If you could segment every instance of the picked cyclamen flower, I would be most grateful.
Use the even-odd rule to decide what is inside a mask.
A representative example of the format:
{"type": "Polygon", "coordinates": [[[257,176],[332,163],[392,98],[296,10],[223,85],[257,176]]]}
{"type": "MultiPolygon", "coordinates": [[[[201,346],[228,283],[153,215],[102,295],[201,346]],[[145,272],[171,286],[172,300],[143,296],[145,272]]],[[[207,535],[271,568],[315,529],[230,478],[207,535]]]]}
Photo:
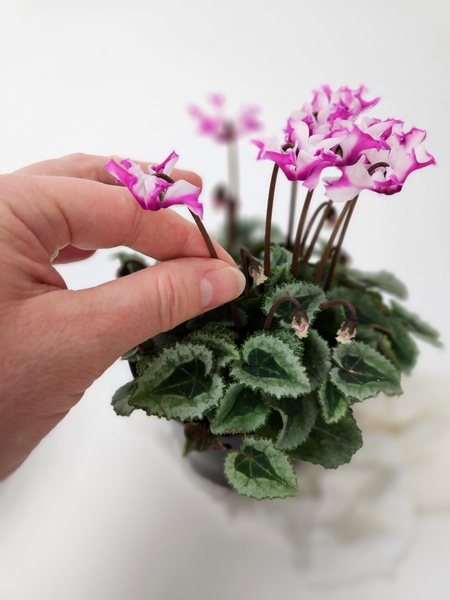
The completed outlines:
{"type": "Polygon", "coordinates": [[[262,129],[263,125],[258,116],[261,109],[255,105],[249,105],[243,106],[235,118],[229,118],[225,113],[225,105],[226,101],[224,96],[219,94],[213,94],[209,96],[208,100],[213,110],[213,114],[208,114],[196,105],[191,105],[188,110],[192,117],[198,121],[198,130],[200,134],[209,135],[216,141],[220,143],[228,143],[236,140],[249,133],[262,129]]]}
{"type": "Polygon", "coordinates": [[[345,344],[349,344],[356,335],[357,329],[358,324],[356,320],[352,319],[348,319],[342,323],[340,328],[337,333],[336,340],[340,343],[345,344]]]}
{"type": "Polygon", "coordinates": [[[141,206],[146,210],[155,211],[178,204],[186,204],[198,217],[203,218],[203,207],[198,199],[201,189],[182,179],[175,182],[169,177],[179,157],[177,153],[173,152],[158,166],[148,165],[149,173],[145,173],[139,165],[134,163],[129,159],[122,160],[119,165],[112,159],[104,167],[127,187],[141,206]]]}

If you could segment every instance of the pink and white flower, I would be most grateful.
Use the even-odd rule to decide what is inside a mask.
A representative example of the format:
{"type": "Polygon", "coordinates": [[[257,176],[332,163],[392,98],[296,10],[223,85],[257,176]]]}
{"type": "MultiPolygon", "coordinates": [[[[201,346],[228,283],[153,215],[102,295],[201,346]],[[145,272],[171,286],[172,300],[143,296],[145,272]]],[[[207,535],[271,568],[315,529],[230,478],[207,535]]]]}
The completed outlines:
{"type": "Polygon", "coordinates": [[[374,121],[367,126],[367,131],[378,129],[378,144],[371,148],[357,148],[357,145],[348,152],[337,165],[341,171],[341,176],[334,178],[325,178],[326,194],[333,201],[344,201],[351,200],[364,189],[370,190],[388,195],[398,193],[402,188],[408,176],[414,171],[435,163],[434,157],[426,151],[422,144],[426,136],[425,131],[415,128],[406,133],[401,130],[403,123],[392,119],[384,122],[374,121]],[[361,150],[358,160],[354,163],[358,150],[361,150]]]}
{"type": "Polygon", "coordinates": [[[177,153],[173,152],[158,166],[148,165],[149,173],[145,173],[139,165],[134,163],[129,159],[122,160],[119,165],[113,159],[106,164],[105,168],[127,187],[141,206],[146,210],[155,211],[178,204],[185,204],[196,214],[203,219],[203,206],[198,200],[201,189],[184,180],[174,182],[170,180],[171,173],[179,157],[177,153]]]}
{"type": "MultiPolygon", "coordinates": [[[[346,86],[342,86],[334,91],[328,85],[323,85],[320,89],[314,90],[312,101],[304,104],[302,108],[291,115],[291,119],[304,121],[308,125],[311,134],[320,131],[324,133],[333,129],[333,123],[338,119],[342,120],[355,121],[362,112],[366,111],[374,106],[378,103],[379,98],[375,98],[371,100],[365,100],[362,96],[366,90],[365,86],[361,86],[354,91],[346,86]]],[[[290,134],[289,123],[286,130],[288,139],[290,134]]]]}
{"type": "Polygon", "coordinates": [[[302,121],[291,122],[291,142],[282,146],[275,135],[266,141],[253,140],[254,144],[259,148],[258,159],[269,159],[276,163],[290,181],[303,181],[303,185],[309,189],[314,189],[317,185],[323,169],[336,164],[338,156],[330,149],[339,142],[321,134],[310,135],[307,124],[302,121]]]}
{"type": "Polygon", "coordinates": [[[263,125],[258,118],[260,108],[255,105],[244,105],[234,119],[230,118],[225,114],[225,107],[226,101],[224,96],[219,94],[213,94],[209,96],[208,101],[212,108],[212,114],[209,114],[196,105],[191,105],[188,110],[192,117],[198,121],[198,133],[211,136],[214,140],[220,143],[228,143],[236,140],[249,133],[262,129],[263,125]]]}

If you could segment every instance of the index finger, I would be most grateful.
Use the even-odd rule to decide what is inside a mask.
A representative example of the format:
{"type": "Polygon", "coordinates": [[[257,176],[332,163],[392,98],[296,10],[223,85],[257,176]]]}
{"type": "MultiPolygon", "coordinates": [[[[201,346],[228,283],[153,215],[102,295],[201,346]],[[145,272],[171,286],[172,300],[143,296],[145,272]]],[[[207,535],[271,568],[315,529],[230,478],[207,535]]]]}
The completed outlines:
{"type": "MultiPolygon", "coordinates": [[[[54,176],[13,175],[7,175],[9,194],[5,199],[6,204],[10,204],[12,213],[21,220],[40,242],[50,257],[69,244],[85,250],[126,246],[158,260],[165,260],[181,257],[208,257],[209,253],[205,243],[196,226],[170,209],[162,209],[155,212],[143,210],[126,188],[78,178],[54,176]],[[19,198],[19,202],[12,200],[19,198]]],[[[218,257],[234,266],[234,260],[216,243],[218,257]]]]}
{"type": "MultiPolygon", "coordinates": [[[[59,158],[42,161],[33,164],[20,169],[14,172],[15,174],[28,175],[53,176],[62,176],[93,180],[103,183],[113,185],[123,185],[116,181],[115,177],[105,170],[104,165],[112,158],[98,155],[90,155],[82,153],[75,153],[59,158]]],[[[191,171],[179,169],[173,169],[171,176],[174,180],[184,179],[196,186],[201,187],[202,181],[199,175],[191,171]]],[[[136,161],[132,161],[138,164],[145,169],[150,162],[136,161]]]]}

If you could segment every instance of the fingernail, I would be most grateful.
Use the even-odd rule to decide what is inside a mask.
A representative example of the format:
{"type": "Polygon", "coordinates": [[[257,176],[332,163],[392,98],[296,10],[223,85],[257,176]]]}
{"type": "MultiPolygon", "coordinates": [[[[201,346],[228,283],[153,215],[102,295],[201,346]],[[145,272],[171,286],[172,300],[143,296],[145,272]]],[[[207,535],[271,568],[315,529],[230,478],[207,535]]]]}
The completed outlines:
{"type": "Polygon", "coordinates": [[[203,277],[200,284],[201,290],[201,303],[203,308],[210,308],[221,305],[238,297],[244,290],[246,281],[244,274],[237,269],[230,267],[225,267],[208,271],[203,277]]]}

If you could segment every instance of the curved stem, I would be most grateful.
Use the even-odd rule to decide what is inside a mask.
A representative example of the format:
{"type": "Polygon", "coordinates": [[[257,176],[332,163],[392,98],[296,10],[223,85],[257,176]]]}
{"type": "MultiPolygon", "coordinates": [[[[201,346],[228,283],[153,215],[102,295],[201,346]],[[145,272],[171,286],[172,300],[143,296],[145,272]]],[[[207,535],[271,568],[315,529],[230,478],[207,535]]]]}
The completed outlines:
{"type": "Polygon", "coordinates": [[[351,202],[343,227],[336,246],[333,250],[334,252],[331,264],[328,272],[326,281],[324,287],[324,291],[328,291],[332,280],[341,249],[351,217],[357,202],[359,196],[356,196],[351,202]]]}
{"type": "Polygon", "coordinates": [[[305,310],[298,301],[297,299],[291,296],[284,296],[277,299],[272,306],[268,314],[263,327],[263,330],[268,331],[272,323],[273,317],[279,305],[284,302],[289,301],[293,303],[296,307],[296,311],[298,311],[302,316],[308,320],[308,316],[305,310]]]}
{"type": "Polygon", "coordinates": [[[330,199],[327,204],[321,218],[307,251],[301,262],[302,266],[303,265],[307,264],[312,254],[316,244],[317,240],[331,209],[333,203],[330,199]]]}
{"type": "Polygon", "coordinates": [[[347,307],[350,311],[352,320],[356,321],[356,311],[353,305],[349,302],[345,300],[341,300],[337,299],[339,300],[332,300],[325,303],[321,305],[320,309],[323,310],[327,310],[327,309],[337,305],[341,305],[347,307]]]}
{"type": "Polygon", "coordinates": [[[286,248],[290,249],[292,245],[292,233],[295,214],[296,200],[297,196],[298,182],[296,181],[292,181],[291,189],[290,204],[289,218],[288,225],[288,231],[286,241],[286,248]]]}
{"type": "Polygon", "coordinates": [[[298,263],[300,255],[300,248],[303,230],[307,215],[308,210],[311,202],[314,190],[308,190],[303,206],[297,230],[296,237],[294,244],[292,261],[291,266],[291,272],[292,276],[296,278],[297,276],[298,263]]]}
{"type": "Polygon", "coordinates": [[[264,250],[264,273],[268,278],[270,274],[270,248],[271,228],[273,208],[273,203],[277,177],[279,169],[278,165],[274,163],[274,166],[270,183],[268,198],[265,229],[264,250]]]}
{"type": "Polygon", "coordinates": [[[318,284],[321,280],[330,252],[333,246],[334,241],[345,217],[350,207],[351,201],[347,201],[338,218],[335,226],[330,237],[323,254],[317,270],[315,275],[313,279],[313,284],[318,284]]]}

